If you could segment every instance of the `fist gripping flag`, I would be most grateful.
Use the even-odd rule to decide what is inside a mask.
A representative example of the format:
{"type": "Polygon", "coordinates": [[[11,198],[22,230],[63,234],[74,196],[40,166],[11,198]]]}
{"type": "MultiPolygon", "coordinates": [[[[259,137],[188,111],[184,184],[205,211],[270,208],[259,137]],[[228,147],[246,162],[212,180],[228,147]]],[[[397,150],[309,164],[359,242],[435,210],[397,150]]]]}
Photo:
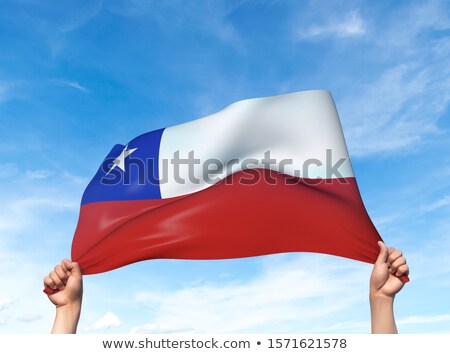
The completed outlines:
{"type": "Polygon", "coordinates": [[[214,114],[182,124],[157,130],[141,135],[124,145],[114,145],[83,194],[79,219],[72,246],[72,259],[79,263],[84,274],[105,272],[135,262],[154,258],[203,260],[245,257],[285,252],[319,252],[374,263],[378,254],[377,241],[381,240],[363,205],[349,158],[339,118],[331,94],[327,91],[307,91],[271,97],[250,99],[234,103],[214,114]]]}

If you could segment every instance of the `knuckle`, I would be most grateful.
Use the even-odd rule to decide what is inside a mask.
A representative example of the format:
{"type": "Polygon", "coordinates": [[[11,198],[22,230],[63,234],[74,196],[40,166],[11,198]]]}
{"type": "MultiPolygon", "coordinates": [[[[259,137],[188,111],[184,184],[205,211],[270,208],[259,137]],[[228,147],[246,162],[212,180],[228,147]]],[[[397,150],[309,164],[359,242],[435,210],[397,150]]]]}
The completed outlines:
{"type": "Polygon", "coordinates": [[[402,256],[401,252],[400,251],[397,251],[393,252],[390,256],[390,258],[392,262],[397,260],[398,258],[402,256]]]}
{"type": "Polygon", "coordinates": [[[402,258],[398,258],[394,263],[394,265],[398,266],[396,267],[400,266],[406,262],[403,262],[402,258]]]}
{"type": "Polygon", "coordinates": [[[53,282],[57,284],[61,284],[62,283],[59,277],[57,276],[53,277],[52,278],[53,282]]]}

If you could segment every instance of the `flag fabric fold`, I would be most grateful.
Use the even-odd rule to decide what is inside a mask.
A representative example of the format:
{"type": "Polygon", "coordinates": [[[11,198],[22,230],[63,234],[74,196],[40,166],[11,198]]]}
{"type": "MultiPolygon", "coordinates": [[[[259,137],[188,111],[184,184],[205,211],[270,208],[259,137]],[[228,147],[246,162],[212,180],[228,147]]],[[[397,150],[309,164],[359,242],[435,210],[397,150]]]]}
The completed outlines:
{"type": "Polygon", "coordinates": [[[146,133],[132,140],[127,144],[114,146],[87,187],[82,199],[79,219],[72,245],[72,259],[80,263],[84,275],[108,271],[135,262],[150,259],[222,259],[254,256],[285,252],[318,252],[373,263],[378,255],[377,241],[381,240],[364,207],[352,169],[339,118],[331,94],[327,91],[306,91],[283,95],[239,101],[212,115],[175,126],[146,133]]]}

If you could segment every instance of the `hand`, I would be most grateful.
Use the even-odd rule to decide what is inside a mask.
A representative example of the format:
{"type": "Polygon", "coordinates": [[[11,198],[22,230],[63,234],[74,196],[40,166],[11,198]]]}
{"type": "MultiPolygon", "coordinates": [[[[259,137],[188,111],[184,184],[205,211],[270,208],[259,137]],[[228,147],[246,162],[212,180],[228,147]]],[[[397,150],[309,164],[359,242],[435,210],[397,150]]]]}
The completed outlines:
{"type": "Polygon", "coordinates": [[[52,329],[52,333],[75,333],[80,315],[83,289],[82,280],[82,276],[79,265],[75,262],[64,259],[60,264],[55,266],[54,270],[44,278],[44,285],[54,290],[59,290],[55,293],[47,296],[56,307],[56,318],[52,329]]]}
{"type": "Polygon", "coordinates": [[[78,263],[64,259],[61,263],[55,266],[53,271],[49,273],[49,275],[44,278],[44,285],[54,290],[60,290],[56,293],[47,296],[53,304],[57,307],[78,303],[81,303],[82,293],[83,289],[82,284],[82,275],[78,263]]]}
{"type": "Polygon", "coordinates": [[[406,260],[401,251],[391,247],[388,249],[383,242],[379,241],[378,244],[380,248],[380,252],[373,269],[370,281],[370,297],[379,296],[385,296],[393,299],[398,292],[403,288],[404,284],[398,277],[400,276],[409,274],[409,268],[406,262],[406,260]]]}

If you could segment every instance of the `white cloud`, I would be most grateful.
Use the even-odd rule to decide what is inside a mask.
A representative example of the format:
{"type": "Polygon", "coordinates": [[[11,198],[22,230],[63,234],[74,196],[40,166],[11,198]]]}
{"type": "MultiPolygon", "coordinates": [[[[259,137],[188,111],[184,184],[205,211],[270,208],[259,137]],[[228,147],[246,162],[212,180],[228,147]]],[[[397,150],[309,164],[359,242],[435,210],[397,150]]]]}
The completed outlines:
{"type": "Polygon", "coordinates": [[[0,215],[0,231],[5,231],[22,230],[30,226],[35,222],[40,220],[39,215],[41,212],[50,213],[67,210],[76,210],[80,207],[78,201],[67,199],[60,197],[52,197],[28,197],[11,201],[10,202],[4,201],[5,209],[6,211],[0,215]]]}
{"type": "Polygon", "coordinates": [[[361,321],[349,320],[325,327],[320,327],[312,328],[307,332],[312,333],[329,333],[344,332],[342,331],[349,332],[350,329],[352,333],[370,333],[371,329],[371,321],[361,321]]]}
{"type": "MultiPolygon", "coordinates": [[[[373,41],[379,44],[381,50],[392,52],[394,50],[396,55],[415,55],[427,50],[429,48],[437,49],[436,45],[440,43],[445,47],[449,44],[444,44],[447,40],[433,40],[426,43],[420,40],[419,35],[428,35],[433,31],[450,29],[449,14],[446,1],[434,0],[436,1],[416,2],[411,2],[395,11],[390,12],[385,14],[384,21],[374,34],[373,41]],[[400,16],[403,21],[397,21],[400,16]],[[404,52],[400,52],[403,48],[404,52]]],[[[384,53],[380,51],[380,56],[384,53]]]]}
{"type": "MultiPolygon", "coordinates": [[[[333,332],[345,330],[351,330],[353,333],[355,330],[367,333],[369,333],[371,326],[370,321],[356,321],[352,320],[335,324],[331,326],[319,328],[315,328],[311,330],[312,333],[323,332],[333,332]]],[[[410,316],[396,320],[396,324],[399,326],[431,323],[446,322],[450,321],[450,314],[441,314],[443,315],[421,316],[410,316]]]]}
{"type": "Polygon", "coordinates": [[[122,323],[118,316],[111,312],[108,312],[91,325],[88,326],[83,329],[86,331],[91,331],[106,330],[112,328],[118,327],[122,325],[122,323]]]}
{"type": "Polygon", "coordinates": [[[401,319],[397,321],[397,324],[401,325],[418,324],[433,323],[440,322],[446,322],[450,321],[450,314],[443,314],[443,315],[421,316],[411,316],[401,319]]]}
{"type": "Polygon", "coordinates": [[[93,1],[91,0],[83,4],[77,3],[76,8],[72,11],[68,12],[70,15],[62,26],[61,29],[62,32],[70,32],[75,30],[85,25],[92,19],[98,15],[101,11],[103,6],[101,1],[97,0],[93,1]]]}
{"type": "Polygon", "coordinates": [[[364,36],[366,33],[366,24],[360,15],[358,11],[349,11],[342,19],[342,16],[329,18],[323,24],[313,24],[306,28],[302,28],[297,31],[297,39],[318,39],[331,37],[344,38],[356,38],[364,36]]]}
{"type": "Polygon", "coordinates": [[[388,15],[383,23],[378,25],[368,40],[371,47],[370,52],[380,64],[389,63],[374,79],[360,82],[357,77],[346,85],[352,89],[346,90],[346,97],[338,102],[338,109],[343,120],[350,152],[352,156],[365,156],[378,153],[408,152],[416,148],[428,138],[440,135],[438,121],[450,103],[450,67],[448,63],[450,59],[450,39],[435,38],[432,32],[450,28],[450,19],[447,12],[442,10],[442,3],[434,1],[412,6],[406,6],[388,15]],[[395,19],[402,18],[400,22],[395,19]]]}
{"type": "Polygon", "coordinates": [[[18,173],[18,169],[16,165],[14,164],[0,164],[0,178],[9,178],[17,174],[18,173]]]}
{"type": "Polygon", "coordinates": [[[422,66],[401,64],[384,72],[376,81],[372,82],[356,92],[353,97],[347,97],[338,107],[346,127],[346,136],[350,151],[353,156],[365,156],[373,153],[398,151],[418,144],[425,136],[438,131],[436,124],[437,116],[442,106],[446,104],[447,98],[436,99],[435,103],[431,101],[429,95],[437,92],[431,92],[427,89],[436,84],[433,77],[436,74],[422,66]]]}
{"type": "Polygon", "coordinates": [[[46,170],[27,170],[25,173],[25,178],[29,180],[38,179],[45,179],[53,174],[51,173],[53,172],[46,170]]]}
{"type": "Polygon", "coordinates": [[[3,333],[46,332],[50,331],[54,316],[54,307],[42,292],[43,287],[42,283],[43,279],[63,257],[70,257],[70,241],[76,221],[76,215],[79,208],[79,187],[70,180],[58,180],[55,184],[55,179],[46,177],[53,175],[54,171],[42,170],[22,169],[14,164],[5,164],[0,166],[0,171],[3,183],[1,191],[2,205],[2,211],[0,215],[0,280],[8,286],[3,286],[0,291],[0,321],[3,333]]]}
{"type": "Polygon", "coordinates": [[[42,317],[42,315],[41,314],[33,313],[31,314],[25,314],[17,317],[17,320],[23,322],[33,322],[41,319],[42,317]]]}
{"type": "MultiPolygon", "coordinates": [[[[365,8],[363,13],[370,13],[372,17],[362,17],[358,11],[343,10],[341,5],[335,4],[326,8],[311,7],[307,12],[301,7],[291,25],[294,29],[296,40],[319,40],[325,38],[355,38],[359,36],[364,38],[364,46],[356,49],[353,42],[340,43],[330,43],[324,52],[325,74],[334,73],[333,80],[338,88],[337,107],[343,122],[346,138],[351,156],[362,157],[377,154],[384,156],[396,153],[409,153],[435,137],[443,139],[445,132],[440,130],[439,121],[450,103],[450,38],[445,35],[450,27],[450,18],[446,3],[442,1],[414,2],[380,14],[374,9],[365,8]],[[357,68],[347,67],[345,55],[352,55],[348,63],[355,63],[357,68]],[[333,60],[340,60],[335,65],[343,69],[342,74],[333,70],[333,60]],[[367,69],[361,70],[360,65],[364,66],[367,62],[367,69]],[[300,30],[298,23],[302,23],[300,30]]],[[[292,90],[303,84],[299,80],[292,79],[283,84],[292,90]]]]}
{"type": "Polygon", "coordinates": [[[446,196],[432,203],[425,205],[420,209],[425,212],[430,212],[446,206],[450,205],[450,196],[446,196]]]}
{"type": "Polygon", "coordinates": [[[81,194],[81,190],[86,184],[80,184],[81,179],[66,172],[62,171],[55,177],[62,176],[64,178],[58,178],[55,183],[55,179],[50,177],[55,175],[56,172],[43,169],[35,170],[21,170],[14,164],[5,164],[0,166],[0,179],[6,181],[5,188],[1,189],[3,211],[0,215],[0,229],[3,239],[14,239],[15,232],[29,230],[35,235],[37,226],[45,226],[48,220],[55,222],[54,215],[60,213],[72,212],[75,214],[79,209],[79,199],[81,194]]]}
{"type": "Polygon", "coordinates": [[[64,86],[76,89],[82,92],[87,93],[90,91],[85,87],[79,83],[75,81],[73,81],[62,79],[52,79],[51,81],[61,86],[64,86]]]}
{"type": "Polygon", "coordinates": [[[82,176],[75,175],[67,172],[63,172],[62,175],[63,179],[74,185],[83,186],[83,187],[87,185],[90,179],[86,177],[82,176]]]}
{"type": "Polygon", "coordinates": [[[190,2],[188,7],[183,1],[160,2],[157,7],[153,2],[142,0],[128,0],[114,2],[107,5],[109,10],[120,16],[135,17],[146,17],[158,24],[164,32],[182,32],[187,28],[191,31],[195,31],[212,36],[241,50],[245,50],[239,33],[229,18],[230,14],[243,4],[239,2],[212,1],[207,3],[207,7],[203,2],[190,2]]]}
{"type": "Polygon", "coordinates": [[[0,323],[3,323],[2,333],[23,333],[28,331],[37,332],[49,332],[53,323],[54,311],[54,305],[50,304],[46,297],[42,292],[43,287],[42,282],[44,276],[53,268],[41,260],[37,261],[33,260],[33,255],[22,252],[17,252],[5,246],[5,240],[4,235],[0,235],[0,278],[4,284],[9,284],[1,288],[1,292],[6,296],[1,302],[5,305],[0,313],[0,323]],[[26,328],[23,326],[26,322],[26,328]]]}
{"type": "Polygon", "coordinates": [[[141,292],[136,294],[135,300],[150,307],[154,313],[154,324],[169,324],[171,328],[191,329],[196,332],[267,332],[308,330],[307,324],[350,308],[360,302],[366,301],[369,272],[370,266],[341,259],[337,259],[322,255],[303,255],[291,261],[276,261],[276,257],[271,257],[271,262],[260,275],[247,281],[218,284],[206,282],[170,292],[141,292]]]}
{"type": "Polygon", "coordinates": [[[24,93],[26,88],[29,84],[29,83],[23,80],[15,79],[10,80],[0,80],[0,104],[1,104],[15,98],[19,98],[24,97],[24,93]]]}
{"type": "Polygon", "coordinates": [[[10,298],[3,298],[1,299],[0,300],[0,311],[4,310],[5,309],[10,306],[13,302],[14,301],[10,298]]]}

